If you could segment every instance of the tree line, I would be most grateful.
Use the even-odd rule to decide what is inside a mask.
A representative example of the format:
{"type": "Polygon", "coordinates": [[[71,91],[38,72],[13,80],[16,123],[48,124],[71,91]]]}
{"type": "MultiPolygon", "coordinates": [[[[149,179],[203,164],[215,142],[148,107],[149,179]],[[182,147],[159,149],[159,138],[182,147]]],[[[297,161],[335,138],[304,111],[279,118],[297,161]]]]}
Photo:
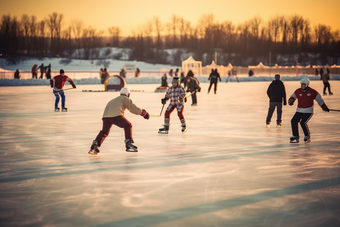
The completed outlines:
{"type": "Polygon", "coordinates": [[[91,59],[98,59],[98,52],[94,48],[107,46],[131,49],[130,59],[156,63],[166,63],[169,53],[169,49],[173,50],[171,53],[174,60],[173,64],[181,64],[180,55],[184,52],[192,52],[197,60],[202,60],[202,56],[206,55],[210,63],[216,50],[223,57],[226,62],[231,60],[231,56],[246,59],[254,59],[250,64],[257,64],[259,57],[268,56],[269,51],[274,56],[280,54],[318,53],[323,57],[331,56],[337,58],[340,51],[340,35],[339,30],[334,31],[330,26],[320,24],[312,26],[309,20],[298,15],[290,16],[276,16],[265,22],[259,15],[237,25],[230,21],[217,22],[212,14],[205,14],[200,17],[196,26],[178,15],[172,15],[169,21],[164,23],[156,16],[134,31],[127,37],[122,37],[120,27],[112,26],[105,31],[85,26],[84,22],[77,20],[71,21],[69,25],[65,26],[63,15],[55,12],[38,22],[35,16],[22,15],[19,19],[6,14],[2,16],[0,26],[0,51],[2,55],[14,56],[23,55],[40,57],[47,56],[56,56],[67,57],[73,54],[76,58],[91,59]]]}

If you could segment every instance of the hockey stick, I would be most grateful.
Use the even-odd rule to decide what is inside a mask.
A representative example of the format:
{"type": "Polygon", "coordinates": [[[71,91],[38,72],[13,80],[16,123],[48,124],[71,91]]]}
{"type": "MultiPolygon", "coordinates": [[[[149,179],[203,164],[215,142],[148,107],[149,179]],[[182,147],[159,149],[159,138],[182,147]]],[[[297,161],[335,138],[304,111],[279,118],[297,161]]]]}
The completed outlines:
{"type": "Polygon", "coordinates": [[[67,90],[76,89],[72,87],[73,88],[69,88],[63,89],[64,91],[67,90]]]}
{"type": "Polygon", "coordinates": [[[196,90],[194,91],[191,93],[190,93],[183,98],[187,98],[196,92],[196,90]]]}
{"type": "Polygon", "coordinates": [[[160,117],[161,115],[165,104],[163,104],[161,111],[159,115],[149,115],[152,117],[160,117]]]}
{"type": "Polygon", "coordinates": [[[333,109],[329,109],[329,111],[335,111],[340,112],[340,110],[333,109]]]}
{"type": "Polygon", "coordinates": [[[144,90],[129,90],[132,92],[144,92],[144,90]]]}

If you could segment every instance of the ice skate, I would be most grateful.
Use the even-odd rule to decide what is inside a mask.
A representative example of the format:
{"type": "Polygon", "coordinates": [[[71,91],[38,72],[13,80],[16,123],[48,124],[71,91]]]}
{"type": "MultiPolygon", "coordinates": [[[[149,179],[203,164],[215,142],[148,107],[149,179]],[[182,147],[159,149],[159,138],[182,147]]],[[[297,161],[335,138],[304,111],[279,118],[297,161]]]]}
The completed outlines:
{"type": "Polygon", "coordinates": [[[304,138],[304,142],[307,143],[311,142],[310,137],[311,136],[305,136],[304,138]]]}
{"type": "Polygon", "coordinates": [[[61,109],[57,107],[56,106],[54,111],[57,112],[61,111],[59,110],[61,109]]]}
{"type": "Polygon", "coordinates": [[[270,124],[268,124],[270,123],[266,124],[266,128],[270,128],[270,124]]]}
{"type": "Polygon", "coordinates": [[[329,95],[333,95],[333,93],[331,92],[329,92],[329,95]]]}
{"type": "Polygon", "coordinates": [[[67,112],[67,108],[65,107],[63,107],[62,110],[62,112],[67,112]]]}
{"type": "Polygon", "coordinates": [[[159,129],[158,133],[163,134],[168,134],[169,128],[169,126],[165,126],[164,124],[164,127],[159,129]]]}
{"type": "Polygon", "coordinates": [[[278,123],[277,126],[277,128],[282,128],[282,124],[280,123],[278,123]]]}
{"type": "Polygon", "coordinates": [[[290,143],[299,143],[299,137],[297,136],[292,136],[290,139],[290,143]]]}
{"type": "Polygon", "coordinates": [[[186,124],[184,123],[182,123],[181,128],[182,126],[181,130],[183,135],[186,131],[186,124]]]}
{"type": "Polygon", "coordinates": [[[137,147],[131,144],[134,142],[129,139],[128,139],[124,141],[126,145],[126,151],[129,152],[138,152],[137,147]]]}
{"type": "Polygon", "coordinates": [[[93,144],[92,144],[89,152],[87,153],[90,155],[97,155],[100,151],[98,148],[97,141],[93,141],[93,144]]]}

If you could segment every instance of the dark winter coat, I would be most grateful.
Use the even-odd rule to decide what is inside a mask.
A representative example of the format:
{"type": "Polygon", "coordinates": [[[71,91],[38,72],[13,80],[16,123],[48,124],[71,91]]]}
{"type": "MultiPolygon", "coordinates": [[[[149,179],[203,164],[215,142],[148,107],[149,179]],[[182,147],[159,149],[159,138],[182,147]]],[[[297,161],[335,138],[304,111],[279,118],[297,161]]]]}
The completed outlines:
{"type": "Polygon", "coordinates": [[[218,79],[221,83],[221,78],[219,73],[217,71],[213,71],[209,76],[208,81],[209,79],[211,83],[215,83],[218,82],[218,79]]]}
{"type": "Polygon", "coordinates": [[[191,77],[189,78],[191,79],[189,83],[187,81],[186,87],[187,85],[187,91],[188,89],[191,93],[196,90],[198,91],[199,89],[199,84],[197,80],[195,79],[197,78],[191,77]]]}
{"type": "Polygon", "coordinates": [[[274,80],[269,86],[267,90],[267,94],[270,99],[270,102],[282,102],[286,103],[286,93],[284,83],[280,80],[274,80]]]}

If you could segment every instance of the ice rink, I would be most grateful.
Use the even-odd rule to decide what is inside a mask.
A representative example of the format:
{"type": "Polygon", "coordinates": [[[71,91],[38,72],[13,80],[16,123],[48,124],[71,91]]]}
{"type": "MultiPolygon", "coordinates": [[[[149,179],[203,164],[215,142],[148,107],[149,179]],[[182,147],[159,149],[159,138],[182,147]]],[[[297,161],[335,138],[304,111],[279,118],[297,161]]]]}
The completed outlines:
{"type": "MultiPolygon", "coordinates": [[[[283,128],[276,128],[276,110],[272,119],[271,128],[266,128],[265,123],[269,102],[266,92],[270,82],[223,82],[218,84],[217,94],[207,92],[209,83],[201,83],[202,90],[198,95],[198,106],[191,106],[191,98],[185,105],[184,114],[187,124],[187,133],[181,134],[179,120],[175,111],[171,115],[169,135],[162,135],[157,133],[163,122],[164,115],[146,120],[127,111],[125,117],[133,124],[133,137],[139,153],[125,153],[124,130],[113,126],[109,135],[100,148],[101,152],[96,156],[87,155],[89,148],[102,126],[101,117],[107,102],[117,96],[119,92],[81,92],[89,89],[96,90],[103,89],[103,85],[77,85],[77,89],[65,91],[67,112],[54,112],[54,96],[50,86],[0,87],[0,226],[80,226],[162,227],[203,226],[269,226],[340,226],[340,112],[324,112],[315,101],[314,115],[308,124],[311,132],[311,143],[290,144],[291,131],[290,122],[297,106],[283,106],[283,128]]],[[[128,89],[141,90],[145,92],[132,92],[130,97],[136,105],[147,110],[152,115],[159,115],[162,105],[160,99],[164,97],[164,93],[155,93],[156,84],[129,84],[128,89]]],[[[330,81],[334,96],[322,96],[330,109],[340,109],[340,81],[330,81]]],[[[299,81],[285,82],[287,98],[300,86],[299,81]]],[[[311,81],[311,87],[322,93],[323,85],[321,81],[311,81]]],[[[300,135],[304,134],[299,126],[300,135]]],[[[71,87],[68,83],[64,88],[71,87]]]]}

